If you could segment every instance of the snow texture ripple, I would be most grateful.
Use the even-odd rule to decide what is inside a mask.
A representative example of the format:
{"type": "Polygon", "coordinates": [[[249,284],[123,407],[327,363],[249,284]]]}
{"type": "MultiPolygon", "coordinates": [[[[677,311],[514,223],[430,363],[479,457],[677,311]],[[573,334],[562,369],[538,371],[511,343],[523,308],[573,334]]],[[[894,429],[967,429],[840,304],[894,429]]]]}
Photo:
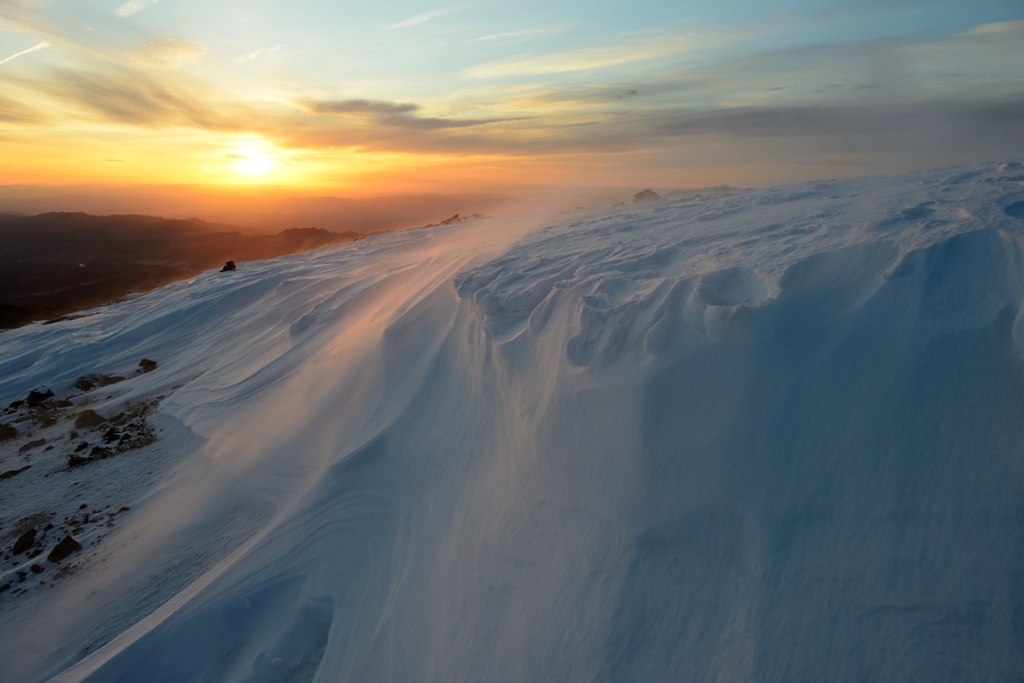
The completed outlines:
{"type": "Polygon", "coordinates": [[[1019,680],[1024,674],[1024,167],[1007,162],[881,178],[820,182],[622,209],[576,212],[555,223],[519,216],[392,235],[200,277],[63,322],[0,334],[0,400],[11,401],[45,385],[63,397],[84,374],[121,371],[148,357],[160,367],[97,393],[92,408],[109,418],[130,402],[164,396],[156,420],[162,435],[149,447],[69,471],[37,466],[0,483],[4,534],[17,519],[57,508],[71,496],[132,503],[109,537],[84,551],[78,571],[45,590],[0,594],[0,679],[5,681],[176,682],[778,680],[1019,680]]]}

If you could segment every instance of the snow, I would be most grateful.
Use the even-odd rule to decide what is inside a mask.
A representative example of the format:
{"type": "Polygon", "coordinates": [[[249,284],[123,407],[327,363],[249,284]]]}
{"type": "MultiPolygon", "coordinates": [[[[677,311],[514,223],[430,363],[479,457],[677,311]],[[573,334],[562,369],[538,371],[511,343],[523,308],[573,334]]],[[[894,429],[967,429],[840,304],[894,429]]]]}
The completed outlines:
{"type": "Polygon", "coordinates": [[[1024,273],[1024,167],[996,163],[891,177],[821,182],[559,216],[514,216],[390,235],[204,275],[56,324],[31,326],[0,334],[0,401],[6,403],[44,386],[109,418],[131,404],[164,396],[150,420],[160,437],[151,445],[66,470],[68,422],[37,429],[55,449],[16,454],[30,434],[0,444],[1,468],[34,467],[0,483],[0,538],[28,515],[129,505],[109,526],[84,528],[74,571],[54,581],[55,566],[21,584],[14,573],[32,562],[16,556],[1,568],[19,593],[0,593],[0,679],[7,681],[214,681],[1011,680],[1024,674],[1024,273]],[[127,380],[79,396],[72,384],[85,374],[122,374],[127,380]],[[131,374],[142,357],[159,361],[156,371],[131,374]]]}

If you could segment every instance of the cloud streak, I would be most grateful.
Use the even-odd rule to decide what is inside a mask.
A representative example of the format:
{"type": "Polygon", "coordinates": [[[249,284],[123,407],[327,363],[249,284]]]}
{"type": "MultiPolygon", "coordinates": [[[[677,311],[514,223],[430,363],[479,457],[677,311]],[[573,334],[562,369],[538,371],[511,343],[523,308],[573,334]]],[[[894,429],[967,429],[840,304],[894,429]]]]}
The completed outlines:
{"type": "Polygon", "coordinates": [[[129,0],[129,1],[119,6],[113,10],[114,14],[121,17],[128,17],[133,15],[144,9],[148,6],[155,3],[158,0],[129,0]]]}
{"type": "Polygon", "coordinates": [[[710,46],[722,40],[711,36],[690,34],[682,36],[677,35],[665,36],[616,45],[575,49],[540,55],[523,55],[487,62],[464,70],[463,75],[472,79],[485,79],[559,74],[612,67],[661,58],[710,46]]]}
{"type": "Polygon", "coordinates": [[[160,37],[145,41],[142,48],[135,51],[134,55],[139,61],[158,68],[173,69],[185,62],[198,59],[206,55],[207,51],[203,45],[186,39],[174,37],[160,37]]]}
{"type": "Polygon", "coordinates": [[[447,13],[448,9],[439,9],[433,11],[417,15],[392,25],[387,28],[391,30],[409,28],[423,23],[447,13]]]}
{"type": "Polygon", "coordinates": [[[51,43],[43,41],[32,47],[9,56],[1,60],[0,61],[0,65],[4,64],[27,54],[49,47],[51,43]]]}

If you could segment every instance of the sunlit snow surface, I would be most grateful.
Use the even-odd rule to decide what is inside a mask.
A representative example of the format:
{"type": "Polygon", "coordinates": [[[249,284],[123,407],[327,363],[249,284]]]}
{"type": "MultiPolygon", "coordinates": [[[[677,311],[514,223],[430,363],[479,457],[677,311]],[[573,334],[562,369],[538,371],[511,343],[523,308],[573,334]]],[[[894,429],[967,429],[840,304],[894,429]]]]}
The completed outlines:
{"type": "Polygon", "coordinates": [[[152,446],[68,472],[38,467],[0,483],[3,519],[14,520],[77,496],[132,504],[113,535],[83,552],[82,569],[49,588],[0,597],[0,679],[7,681],[704,681],[1016,680],[1024,676],[1024,174],[1020,164],[993,164],[895,177],[816,183],[623,209],[580,211],[558,219],[506,218],[397,234],[196,277],[77,320],[0,334],[0,403],[45,384],[64,397],[81,374],[130,370],[143,356],[159,361],[158,370],[111,387],[94,409],[109,416],[126,402],[166,394],[159,411],[160,438],[152,446]]]}

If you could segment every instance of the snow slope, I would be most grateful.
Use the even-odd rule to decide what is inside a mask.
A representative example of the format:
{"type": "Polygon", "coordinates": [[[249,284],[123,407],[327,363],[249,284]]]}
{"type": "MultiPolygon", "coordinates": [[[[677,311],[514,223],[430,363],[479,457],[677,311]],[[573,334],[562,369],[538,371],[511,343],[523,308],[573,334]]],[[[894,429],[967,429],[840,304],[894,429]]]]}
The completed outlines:
{"type": "MultiPolygon", "coordinates": [[[[0,679],[7,681],[237,681],[1016,680],[1024,675],[1024,172],[1020,164],[992,164],[904,176],[815,183],[608,211],[578,212],[555,226],[515,217],[384,236],[314,253],[249,264],[232,274],[211,273],[62,323],[0,334],[0,402],[45,386],[110,418],[130,403],[165,395],[151,421],[160,436],[152,445],[72,469],[60,469],[71,449],[65,421],[47,428],[53,450],[32,455],[33,468],[0,483],[1,536],[28,515],[69,515],[80,506],[130,505],[110,526],[80,532],[86,549],[65,562],[78,568],[43,585],[0,595],[0,679]],[[159,361],[157,370],[81,395],[71,385],[85,373],[129,373],[142,356],[159,361]]],[[[5,469],[18,464],[24,435],[2,446],[5,469]]],[[[9,576],[26,562],[20,555],[3,565],[9,576]]]]}

